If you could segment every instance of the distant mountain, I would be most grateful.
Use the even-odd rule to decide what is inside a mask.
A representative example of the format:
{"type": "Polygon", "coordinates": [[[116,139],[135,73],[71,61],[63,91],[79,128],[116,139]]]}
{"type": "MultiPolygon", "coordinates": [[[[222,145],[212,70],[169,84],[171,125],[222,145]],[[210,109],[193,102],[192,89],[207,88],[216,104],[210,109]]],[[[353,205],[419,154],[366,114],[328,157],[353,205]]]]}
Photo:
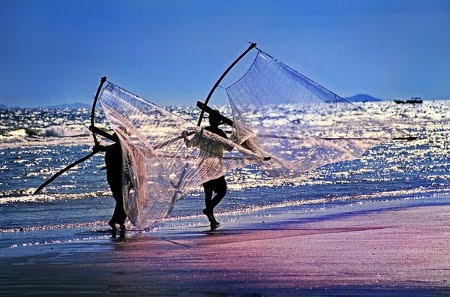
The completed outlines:
{"type": "Polygon", "coordinates": [[[73,109],[86,108],[90,108],[91,106],[91,105],[83,103],[73,103],[69,104],[65,104],[55,105],[46,106],[47,108],[56,109],[65,109],[63,108],[73,109]]]}
{"type": "Polygon", "coordinates": [[[382,99],[376,98],[366,94],[358,94],[350,97],[346,97],[345,99],[351,102],[374,102],[383,101],[382,99]]]}
{"type": "Polygon", "coordinates": [[[5,104],[0,104],[0,109],[8,109],[8,106],[4,105],[5,104]]]}

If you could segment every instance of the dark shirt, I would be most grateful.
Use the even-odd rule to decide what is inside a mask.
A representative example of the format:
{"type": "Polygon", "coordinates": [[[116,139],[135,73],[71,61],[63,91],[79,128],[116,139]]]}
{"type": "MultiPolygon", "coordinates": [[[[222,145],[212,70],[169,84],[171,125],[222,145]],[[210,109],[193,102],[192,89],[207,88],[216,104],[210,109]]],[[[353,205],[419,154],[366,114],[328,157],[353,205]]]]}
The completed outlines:
{"type": "Polygon", "coordinates": [[[121,147],[119,142],[113,144],[106,147],[105,158],[105,163],[107,171],[107,178],[109,183],[113,182],[113,183],[117,182],[120,186],[122,177],[122,152],[121,147]]]}

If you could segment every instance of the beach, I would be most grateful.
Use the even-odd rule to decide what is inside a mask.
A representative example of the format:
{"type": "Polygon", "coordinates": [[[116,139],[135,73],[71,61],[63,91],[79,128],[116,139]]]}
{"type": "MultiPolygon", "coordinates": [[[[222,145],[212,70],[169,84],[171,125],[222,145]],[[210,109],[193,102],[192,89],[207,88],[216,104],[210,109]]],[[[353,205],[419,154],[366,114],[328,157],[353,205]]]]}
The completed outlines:
{"type": "Polygon", "coordinates": [[[258,216],[251,219],[225,221],[217,230],[210,230],[206,224],[196,224],[179,229],[161,228],[153,232],[128,232],[123,239],[119,236],[79,241],[3,249],[0,258],[0,291],[3,296],[55,295],[62,296],[92,296],[96,295],[139,296],[390,296],[448,296],[450,292],[450,225],[450,197],[439,197],[439,202],[426,205],[374,202],[370,206],[329,208],[310,214],[291,213],[272,216],[258,216]]]}
{"type": "MultiPolygon", "coordinates": [[[[92,140],[88,134],[76,140],[39,119],[48,117],[82,132],[85,128],[82,123],[90,120],[90,109],[64,110],[25,109],[4,111],[4,127],[12,127],[3,134],[0,143],[0,264],[0,296],[7,296],[323,296],[450,296],[450,227],[450,185],[448,144],[450,140],[447,112],[450,107],[449,101],[430,101],[422,104],[423,113],[414,121],[421,128],[418,141],[393,141],[375,146],[358,159],[325,165],[294,177],[274,177],[251,166],[232,170],[226,174],[228,192],[215,211],[221,226],[211,231],[203,213],[204,193],[200,186],[177,202],[169,216],[143,232],[128,224],[126,235],[113,237],[108,223],[115,205],[103,170],[104,156],[99,154],[59,177],[42,194],[31,196],[35,189],[60,169],[91,152],[92,140]],[[31,127],[42,134],[35,137],[23,136],[19,115],[35,125],[31,127]]],[[[388,102],[364,104],[372,113],[384,117],[387,111],[394,117],[410,112],[388,102]]],[[[192,116],[198,111],[193,108],[189,111],[192,116]]]]}

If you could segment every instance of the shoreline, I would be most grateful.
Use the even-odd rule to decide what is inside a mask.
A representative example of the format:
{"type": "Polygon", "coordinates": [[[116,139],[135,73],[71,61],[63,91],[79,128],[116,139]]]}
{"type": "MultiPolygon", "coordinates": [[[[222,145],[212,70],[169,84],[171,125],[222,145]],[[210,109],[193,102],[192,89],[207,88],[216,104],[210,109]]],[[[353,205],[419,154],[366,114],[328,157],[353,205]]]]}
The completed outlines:
{"type": "Polygon", "coordinates": [[[205,224],[185,227],[181,230],[159,230],[155,232],[127,234],[127,238],[96,239],[86,241],[25,247],[2,252],[0,256],[0,294],[5,296],[36,295],[74,295],[78,296],[105,295],[135,295],[160,296],[190,295],[201,296],[267,295],[271,296],[292,295],[332,296],[336,294],[355,296],[381,296],[393,293],[399,296],[444,296],[450,294],[450,225],[450,204],[404,207],[347,212],[337,215],[326,209],[321,215],[305,219],[300,216],[274,216],[263,222],[247,221],[224,222],[216,231],[209,231],[205,224]]]}

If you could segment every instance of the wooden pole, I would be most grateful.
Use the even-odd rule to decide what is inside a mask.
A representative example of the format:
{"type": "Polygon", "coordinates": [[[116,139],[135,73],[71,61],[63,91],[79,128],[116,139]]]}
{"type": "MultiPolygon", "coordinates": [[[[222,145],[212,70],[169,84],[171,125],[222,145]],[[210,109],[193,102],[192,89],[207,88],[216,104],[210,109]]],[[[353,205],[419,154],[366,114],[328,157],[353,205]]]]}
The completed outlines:
{"type": "MultiPolygon", "coordinates": [[[[257,43],[251,43],[249,47],[230,65],[220,77],[210,91],[206,99],[205,100],[204,105],[207,106],[212,95],[223,79],[234,66],[251,50],[256,47],[257,43]]],[[[202,108],[197,125],[200,126],[204,115],[205,110],[203,109],[202,108]]]]}

